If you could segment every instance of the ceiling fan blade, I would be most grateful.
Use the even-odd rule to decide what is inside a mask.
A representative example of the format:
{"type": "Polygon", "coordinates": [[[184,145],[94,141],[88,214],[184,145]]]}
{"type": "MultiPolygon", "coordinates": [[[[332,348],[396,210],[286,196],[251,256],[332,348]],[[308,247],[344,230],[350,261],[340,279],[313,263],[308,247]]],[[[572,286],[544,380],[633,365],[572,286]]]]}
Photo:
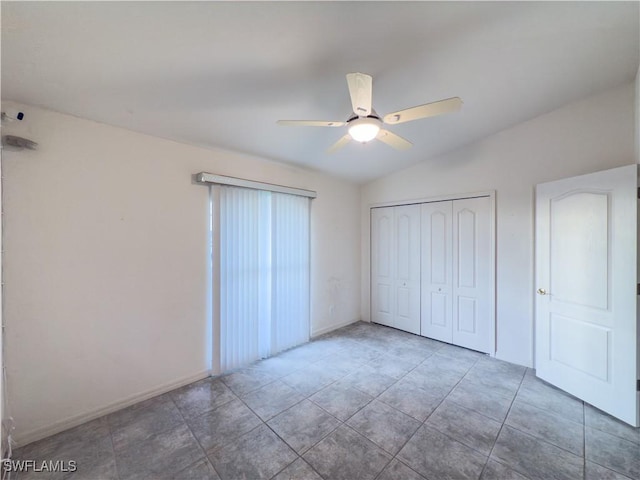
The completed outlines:
{"type": "Polygon", "coordinates": [[[328,149],[327,148],[327,153],[330,154],[334,153],[343,147],[348,143],[351,141],[351,137],[348,133],[342,137],[334,144],[328,149]]]}
{"type": "Polygon", "coordinates": [[[463,103],[459,96],[418,106],[402,110],[385,115],[383,119],[384,123],[393,125],[423,118],[434,116],[459,110],[463,103]]]}
{"type": "Polygon", "coordinates": [[[370,114],[372,109],[372,78],[370,75],[359,73],[351,73],[346,75],[351,100],[354,113],[359,116],[366,116],[370,114]]]}
{"type": "Polygon", "coordinates": [[[412,143],[402,137],[387,130],[381,129],[378,134],[376,138],[381,141],[394,148],[398,150],[406,150],[412,147],[412,143]]]}
{"type": "Polygon", "coordinates": [[[326,121],[304,120],[278,120],[277,124],[281,125],[290,126],[303,126],[326,127],[337,127],[344,126],[347,122],[339,121],[326,121]]]}

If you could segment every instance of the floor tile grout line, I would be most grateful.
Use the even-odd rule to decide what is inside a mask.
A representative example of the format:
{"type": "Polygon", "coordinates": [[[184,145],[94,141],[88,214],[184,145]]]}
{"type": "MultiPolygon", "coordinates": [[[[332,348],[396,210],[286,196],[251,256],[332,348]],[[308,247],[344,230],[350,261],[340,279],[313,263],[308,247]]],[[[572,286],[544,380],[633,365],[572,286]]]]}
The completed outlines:
{"type": "MultiPolygon", "coordinates": [[[[396,454],[387,466],[392,462],[395,460],[407,468],[414,472],[419,476],[428,480],[429,480],[427,476],[422,474],[418,472],[412,467],[405,462],[400,458],[396,454]]],[[[384,470],[384,468],[380,473],[376,478],[376,479],[381,475],[384,470]]]]}
{"type": "Polygon", "coordinates": [[[384,466],[375,476],[373,479],[374,480],[378,480],[379,478],[386,469],[393,461],[395,457],[392,457],[384,466]]]}
{"type": "MultiPolygon", "coordinates": [[[[264,420],[248,405],[240,398],[243,404],[256,415],[265,426],[296,454],[297,459],[287,465],[273,476],[272,478],[278,475],[282,471],[287,468],[299,458],[304,461],[303,455],[306,453],[345,423],[328,412],[325,412],[338,421],[338,425],[330,431],[319,440],[308,448],[303,453],[299,453],[264,420]]],[[[306,400],[310,401],[313,405],[317,405],[307,395],[299,401],[282,411],[272,417],[269,421],[287,411],[306,400]]],[[[309,463],[305,461],[318,475],[322,477],[309,463]]],[[[250,431],[253,431],[261,425],[259,425],[250,431]]],[[[245,433],[241,436],[247,435],[245,433]]],[[[318,408],[322,408],[319,405],[318,408]]]]}
{"type": "Polygon", "coordinates": [[[324,478],[310,463],[305,461],[303,457],[296,452],[297,457],[294,461],[287,465],[270,478],[270,480],[271,480],[275,479],[278,475],[295,463],[296,461],[300,460],[303,462],[312,469],[313,472],[317,474],[320,478],[324,480],[324,478]]]}
{"type": "MultiPolygon", "coordinates": [[[[311,397],[324,389],[332,387],[341,380],[356,372],[350,372],[350,373],[339,378],[327,385],[307,396],[306,398],[321,409],[338,420],[341,423],[328,433],[312,446],[307,449],[304,453],[306,453],[316,446],[342,426],[348,428],[368,441],[380,448],[380,446],[357,431],[346,422],[352,418],[378,398],[370,394],[359,389],[355,386],[348,387],[371,397],[367,402],[359,408],[347,418],[344,420],[336,417],[331,413],[315,402],[311,397]]],[[[358,342],[363,346],[380,352],[380,357],[386,355],[385,353],[370,346],[363,342],[358,342]]],[[[300,457],[306,464],[310,466],[315,473],[317,473],[319,477],[324,478],[319,472],[300,455],[300,457]]],[[[376,476],[376,479],[392,461],[396,457],[392,456],[389,461],[376,476]]],[[[356,361],[360,367],[365,366],[366,362],[356,361]]],[[[381,392],[378,396],[382,394],[381,392]]],[[[382,450],[386,452],[383,448],[382,450]]]]}
{"type": "MultiPolygon", "coordinates": [[[[493,417],[491,417],[482,412],[475,410],[474,409],[464,405],[453,399],[448,399],[448,401],[453,403],[458,406],[465,409],[470,410],[490,420],[501,423],[501,424],[504,423],[504,420],[500,420],[493,417]]],[[[450,396],[448,394],[445,399],[446,399],[450,396]]],[[[515,399],[511,399],[510,402],[511,402],[515,399]]]]}
{"type": "MultiPolygon", "coordinates": [[[[416,370],[417,368],[434,355],[434,353],[432,353],[426,357],[412,368],[406,372],[383,390],[377,395],[372,398],[377,399],[382,395],[388,390],[399,383],[403,379],[412,372],[416,370]]],[[[355,386],[352,387],[362,391],[355,386]]],[[[367,394],[369,392],[362,392],[367,394]]],[[[387,403],[381,400],[383,403],[387,403]]]]}
{"type": "Polygon", "coordinates": [[[342,426],[347,426],[346,422],[341,422],[343,421],[338,420],[339,423],[332,429],[324,435],[316,442],[310,446],[303,452],[299,454],[302,457],[326,438],[329,436],[339,428],[342,426]]]}
{"type": "MultiPolygon", "coordinates": [[[[116,463],[116,473],[118,474],[118,478],[122,480],[122,477],[117,466],[117,456],[115,450],[115,444],[113,438],[112,426],[108,416],[118,413],[145,402],[149,402],[151,405],[143,407],[142,410],[151,409],[154,402],[150,401],[163,397],[168,398],[170,402],[179,414],[190,433],[195,437],[183,415],[182,412],[175,402],[172,395],[173,390],[150,398],[143,401],[99,418],[105,418],[107,425],[116,463]]],[[[180,425],[169,425],[164,428],[154,432],[136,441],[136,443],[145,442],[153,438],[166,433],[180,427],[180,425]]],[[[131,447],[127,444],[127,448],[131,447]]]]}
{"type": "Polygon", "coordinates": [[[275,378],[272,380],[258,386],[257,387],[242,393],[235,391],[231,385],[227,384],[224,380],[224,378],[232,375],[236,373],[243,373],[239,370],[227,375],[223,375],[220,377],[222,382],[238,397],[252,393],[261,388],[276,382],[281,378],[275,378]]]}
{"type": "Polygon", "coordinates": [[[330,431],[319,440],[315,443],[306,449],[303,453],[299,453],[283,438],[269,425],[265,423],[266,426],[297,455],[297,459],[285,466],[281,471],[277,473],[274,477],[278,475],[282,471],[287,468],[295,462],[298,458],[305,462],[316,473],[322,478],[324,478],[313,466],[303,458],[303,455],[309,452],[313,448],[334,432],[341,426],[346,424],[338,419],[339,424],[330,431]]]}
{"type": "MultiPolygon", "coordinates": [[[[368,440],[377,446],[392,457],[393,460],[396,456],[404,447],[409,440],[405,441],[395,454],[394,454],[389,451],[384,447],[372,439],[369,439],[365,434],[360,432],[356,427],[350,424],[345,421],[344,423],[348,426],[355,431],[359,433],[368,440]]],[[[410,439],[416,433],[420,426],[418,426],[415,431],[411,434],[410,439]]],[[[407,415],[403,413],[396,409],[393,410],[404,415],[407,415]]],[[[407,416],[414,420],[413,417],[407,416]]],[[[386,404],[385,404],[391,408],[394,408],[386,404]]],[[[372,400],[378,400],[374,399],[372,400]]]]}
{"type": "MultiPolygon", "coordinates": [[[[526,370],[525,370],[519,384],[518,388],[515,393],[504,418],[488,455],[487,454],[487,459],[480,474],[480,479],[482,476],[490,460],[498,440],[500,436],[508,418],[519,391],[522,386],[526,374],[526,370]]],[[[510,466],[508,467],[519,473],[522,473],[515,470],[510,466]]]]}
{"type": "MultiPolygon", "coordinates": [[[[397,411],[401,414],[406,415],[411,418],[414,418],[398,410],[391,405],[389,405],[378,399],[382,394],[395,385],[402,379],[421,365],[426,361],[441,349],[437,349],[424,358],[419,362],[411,368],[389,385],[383,390],[376,395],[372,396],[369,393],[357,388],[357,386],[351,387],[357,390],[372,397],[368,402],[355,412],[348,418],[344,421],[337,419],[343,423],[341,424],[349,428],[364,438],[368,441],[380,448],[392,457],[376,476],[376,478],[384,471],[391,462],[395,459],[397,455],[404,447],[409,440],[403,444],[395,455],[394,455],[387,451],[379,445],[368,438],[356,430],[347,423],[347,421],[369,405],[375,400],[381,401],[384,404],[397,411]]],[[[336,380],[335,381],[319,390],[320,391],[333,385],[350,374],[348,374],[336,380]]],[[[340,425],[333,430],[329,433],[321,440],[314,445],[315,446],[336,430],[340,425]]],[[[311,402],[315,403],[310,397],[314,395],[319,392],[315,392],[307,397],[311,402]]],[[[412,438],[420,427],[419,425],[409,439],[412,438]]],[[[359,342],[364,346],[370,348],[370,346],[363,342],[359,342]]],[[[359,362],[361,366],[366,365],[365,363],[359,362]]],[[[305,453],[312,449],[312,445],[305,453]]],[[[390,354],[382,353],[382,356],[390,354]]],[[[318,405],[319,408],[323,408],[322,407],[318,405]]],[[[443,348],[444,346],[439,347],[443,348]]]]}
{"type": "MultiPolygon", "coordinates": [[[[558,449],[576,457],[581,457],[573,452],[551,442],[546,439],[520,429],[511,425],[506,425],[507,420],[512,407],[518,397],[518,394],[523,384],[526,377],[526,372],[517,391],[503,424],[510,428],[530,437],[534,440],[558,449]]],[[[520,401],[539,410],[551,415],[556,415],[554,411],[547,409],[541,408],[527,401],[521,399],[520,401]]],[[[573,420],[565,419],[573,423],[578,424],[580,423],[573,420]]],[[[584,416],[584,402],[580,401],[583,405],[583,418],[584,416]]],[[[523,472],[517,472],[519,473],[526,476],[523,472]]],[[[585,428],[584,422],[582,427],[585,428]]],[[[582,455],[583,459],[586,455],[582,455]]]]}
{"type": "MultiPolygon", "coordinates": [[[[509,428],[525,436],[530,438],[537,443],[540,443],[562,451],[563,453],[582,459],[583,457],[575,454],[575,453],[558,446],[548,441],[529,432],[524,431],[520,429],[510,425],[505,425],[509,428]]],[[[509,468],[516,470],[520,475],[528,476],[510,465],[509,468]]],[[[609,467],[604,467],[610,470],[614,470],[609,467]]],[[[556,457],[558,455],[552,454],[556,457]]],[[[502,461],[498,463],[505,463],[502,461]]]]}
{"type": "MultiPolygon", "coordinates": [[[[281,473],[288,468],[299,459],[303,461],[307,465],[316,473],[322,478],[322,476],[317,472],[313,466],[304,460],[303,455],[299,453],[283,438],[265,421],[262,422],[268,428],[283,442],[295,453],[297,458],[290,463],[286,465],[279,471],[270,478],[273,479],[281,473]]],[[[318,444],[316,443],[311,447],[303,452],[305,453],[309,451],[314,446],[318,444]]],[[[296,405],[304,400],[303,398],[300,402],[296,403],[296,405]]],[[[334,431],[334,428],[328,435],[334,431]]]]}
{"type": "MultiPolygon", "coordinates": [[[[367,402],[357,410],[346,420],[342,420],[316,403],[311,397],[326,388],[329,388],[367,364],[361,360],[352,360],[357,365],[353,372],[343,374],[327,385],[309,394],[304,393],[299,401],[287,408],[291,408],[306,399],[338,421],[337,425],[321,439],[302,453],[298,454],[295,450],[291,449],[296,455],[296,459],[281,470],[284,470],[299,458],[303,460],[302,456],[317,445],[342,426],[345,426],[377,446],[390,455],[390,453],[346,423],[347,421],[359,412],[368,406],[375,400],[379,401],[399,412],[407,416],[407,414],[398,409],[393,405],[383,401],[380,398],[384,393],[395,386],[445,347],[443,344],[438,350],[430,351],[429,355],[414,365],[409,370],[405,371],[397,378],[393,377],[394,381],[387,386],[380,392],[375,395],[371,395],[355,387],[351,387],[358,391],[365,393],[371,397],[367,402]]],[[[473,370],[477,367],[484,357],[478,357],[466,371],[460,379],[449,389],[447,393],[438,403],[428,415],[422,421],[415,419],[421,424],[416,430],[402,446],[395,455],[391,455],[391,458],[375,477],[379,477],[382,473],[391,463],[395,459],[402,464],[413,471],[413,469],[399,458],[398,455],[421,428],[426,425],[439,431],[438,429],[426,424],[436,410],[446,401],[451,401],[457,403],[450,399],[451,394],[459,385],[463,380],[467,380],[471,381],[469,376],[473,370]]],[[[564,448],[548,441],[546,437],[542,437],[537,435],[521,431],[520,429],[506,424],[508,418],[514,407],[516,400],[520,400],[518,394],[522,391],[524,384],[530,381],[527,378],[529,369],[526,369],[511,400],[505,417],[502,421],[498,433],[480,475],[484,474],[500,435],[504,429],[505,425],[532,438],[533,439],[560,449],[565,450],[564,448]]],[[[218,376],[207,377],[216,380],[220,379],[221,383],[229,390],[233,399],[237,399],[255,415],[255,411],[245,402],[243,397],[258,390],[281,380],[285,375],[273,375],[271,372],[261,371],[261,373],[265,373],[274,379],[260,386],[245,393],[242,397],[232,389],[218,376]]],[[[217,471],[209,459],[207,453],[198,439],[195,435],[189,422],[185,417],[186,413],[181,410],[173,394],[176,391],[166,392],[172,404],[178,411],[184,423],[192,436],[196,441],[205,456],[203,456],[217,474],[217,471]]],[[[587,454],[586,453],[586,426],[587,407],[586,403],[581,402],[582,408],[583,456],[583,476],[586,475],[587,454]]],[[[114,438],[110,422],[106,419],[110,440],[111,450],[114,458],[116,474],[119,479],[124,478],[120,475],[115,448],[114,438]]],[[[327,354],[314,362],[308,364],[295,371],[302,370],[309,366],[340,354],[340,352],[344,353],[344,348],[327,354]]],[[[271,419],[264,420],[258,415],[256,415],[260,421],[258,425],[238,438],[255,430],[262,425],[266,425],[272,432],[286,444],[286,442],[266,423],[276,416],[275,414],[271,419]]],[[[599,432],[603,432],[616,438],[634,444],[638,443],[604,429],[596,428],[599,432]]],[[[392,355],[379,350],[370,345],[367,345],[366,341],[358,342],[364,348],[381,352],[379,358],[392,355]]],[[[199,414],[189,419],[191,420],[203,416],[227,404],[234,400],[230,400],[208,411],[199,414]]],[[[549,414],[555,414],[555,410],[541,408],[534,404],[523,400],[523,402],[541,410],[549,414]]],[[[495,461],[516,471],[518,470],[510,466],[503,461],[499,459],[495,461]]],[[[154,436],[171,429],[167,428],[159,432],[154,432],[154,436]]],[[[440,433],[455,441],[459,441],[443,432],[440,433]]],[[[394,339],[399,342],[404,342],[404,338],[394,339]]],[[[311,465],[307,464],[314,471],[319,474],[311,465]]],[[[575,456],[575,452],[566,451],[575,456]]],[[[405,361],[406,360],[393,356],[399,360],[405,361]]],[[[413,349],[416,345],[408,345],[413,349]]],[[[614,471],[608,467],[604,466],[602,467],[614,471]]],[[[477,383],[478,386],[482,386],[482,383],[477,383]]],[[[483,415],[482,411],[476,413],[483,415]]],[[[578,421],[572,420],[572,422],[579,423],[578,421]]],[[[200,459],[192,464],[198,463],[200,459]]],[[[145,438],[152,438],[150,435],[145,438]]],[[[462,408],[468,408],[463,405],[462,408]]],[[[484,456],[483,452],[479,452],[484,456]]],[[[474,450],[473,447],[468,447],[474,450]]]]}
{"type": "Polygon", "coordinates": [[[190,421],[194,421],[206,415],[210,414],[218,409],[227,405],[235,400],[241,400],[231,389],[229,389],[230,394],[235,397],[222,403],[209,410],[204,411],[192,416],[188,418],[184,416],[184,413],[180,407],[176,404],[176,406],[183,417],[188,426],[190,421]]]}
{"type": "MultiPolygon", "coordinates": [[[[221,447],[218,449],[223,449],[232,442],[235,442],[253,432],[265,424],[262,421],[262,424],[258,424],[249,430],[231,439],[221,447]]],[[[209,458],[207,451],[203,449],[205,452],[205,457],[209,462],[216,472],[221,479],[223,478],[219,473],[215,467],[213,463],[209,458]]],[[[213,450],[213,447],[210,449],[209,450],[213,450]]],[[[268,424],[267,427],[268,429],[268,424]]]]}
{"type": "MultiPolygon", "coordinates": [[[[239,400],[255,415],[265,424],[281,414],[287,411],[297,405],[303,401],[308,398],[308,397],[303,394],[297,390],[293,387],[283,382],[287,386],[293,390],[303,398],[294,403],[290,405],[284,409],[265,420],[245,401],[243,397],[238,397],[239,400]]],[[[249,393],[255,393],[257,390],[254,391],[249,393]]]]}
{"type": "MultiPolygon", "coordinates": [[[[586,414],[587,404],[591,408],[597,409],[589,404],[583,401],[583,406],[584,410],[583,415],[584,415],[585,437],[586,440],[586,427],[608,435],[615,437],[620,440],[634,444],[638,445],[638,448],[640,448],[640,436],[637,441],[631,440],[628,438],[620,435],[610,430],[606,430],[593,425],[586,425],[586,414]]],[[[636,430],[639,435],[640,435],[640,427],[635,427],[627,426],[636,430]]],[[[599,412],[604,415],[608,415],[606,412],[600,411],[599,412]]],[[[614,418],[615,422],[617,420],[614,418]]]]}
{"type": "MultiPolygon", "coordinates": [[[[171,395],[170,396],[171,400],[181,416],[183,420],[185,425],[196,442],[202,451],[204,455],[204,459],[209,463],[220,479],[221,477],[219,473],[211,461],[208,456],[207,450],[203,447],[199,439],[195,434],[191,427],[191,426],[185,417],[182,411],[177,404],[171,395]]],[[[199,460],[197,460],[188,466],[196,464],[199,460]]],[[[224,405],[230,402],[226,402],[224,405]]],[[[210,410],[212,411],[216,409],[210,410]]]]}
{"type": "Polygon", "coordinates": [[[117,456],[115,451],[115,447],[112,434],[110,422],[109,423],[108,418],[105,417],[105,421],[109,433],[109,437],[113,454],[114,462],[116,471],[116,475],[119,480],[122,480],[122,478],[119,471],[118,464],[117,456]]]}
{"type": "MultiPolygon", "coordinates": [[[[141,408],[142,412],[152,409],[161,397],[165,397],[169,399],[173,405],[177,408],[177,407],[173,401],[171,394],[171,391],[152,397],[119,410],[102,416],[97,419],[105,418],[109,426],[110,433],[111,431],[111,422],[109,421],[109,417],[120,413],[133,408],[134,407],[138,407],[143,403],[149,403],[149,405],[141,408]]],[[[154,435],[157,433],[162,433],[174,427],[166,427],[165,429],[154,433],[154,435]]],[[[136,414],[139,415],[140,411],[136,414]]]]}
{"type": "MultiPolygon", "coordinates": [[[[442,399],[433,409],[421,423],[421,424],[407,440],[403,444],[395,455],[394,455],[392,460],[396,459],[404,464],[400,458],[397,458],[400,453],[405,447],[415,436],[422,427],[431,427],[426,425],[426,423],[431,416],[440,406],[448,397],[449,395],[456,387],[462,380],[465,377],[463,376],[449,391],[442,399]]],[[[445,435],[449,438],[457,442],[457,440],[446,434],[445,435]]],[[[470,368],[477,363],[477,359],[472,365],[470,368]]],[[[420,365],[430,357],[427,357],[424,361],[419,364],[420,365]]],[[[413,369],[415,370],[418,366],[413,369]]],[[[389,406],[393,408],[395,407],[389,406]]],[[[407,467],[412,468],[408,466],[408,464],[407,467]]]]}
{"type": "MultiPolygon", "coordinates": [[[[489,454],[479,450],[477,448],[467,444],[460,440],[454,437],[448,433],[439,429],[438,427],[430,424],[428,425],[425,424],[425,426],[440,433],[457,442],[463,445],[484,457],[488,457],[489,454]]],[[[461,407],[464,408],[466,407],[461,407]]],[[[487,418],[489,417],[484,417],[487,418]]]]}
{"type": "Polygon", "coordinates": [[[349,425],[345,421],[344,426],[348,428],[357,435],[363,438],[368,442],[372,444],[378,448],[391,457],[389,460],[380,471],[374,478],[374,480],[380,475],[395,458],[397,456],[391,454],[372,440],[367,437],[349,425]]]}
{"type": "Polygon", "coordinates": [[[602,463],[600,463],[594,460],[589,460],[590,463],[593,463],[604,469],[612,472],[621,476],[626,480],[640,480],[640,476],[638,477],[630,477],[627,473],[619,472],[621,471],[615,469],[610,466],[602,465],[602,463]]]}
{"type": "MultiPolygon", "coordinates": [[[[333,416],[342,422],[345,423],[371,403],[375,398],[374,396],[363,405],[357,409],[354,413],[344,420],[340,419],[330,412],[325,408],[320,405],[310,397],[308,399],[324,411],[333,416]]],[[[360,392],[359,389],[358,392],[360,392]]]]}
{"type": "MultiPolygon", "coordinates": [[[[556,444],[550,441],[546,438],[541,437],[533,433],[522,430],[522,429],[512,425],[507,425],[508,427],[521,433],[531,437],[537,441],[553,447],[563,451],[573,456],[580,458],[584,458],[586,453],[583,446],[583,455],[579,455],[572,451],[561,445],[556,444]]],[[[530,403],[520,400],[528,405],[543,411],[544,412],[551,415],[555,415],[552,411],[545,409],[541,409],[530,403]]],[[[568,419],[564,419],[570,422],[575,423],[577,426],[582,424],[579,423],[568,419]]],[[[516,398],[514,398],[515,403],[516,398]]],[[[585,427],[582,425],[584,429],[585,427]]],[[[506,423],[506,416],[505,421],[506,423]]],[[[584,438],[583,441],[584,444],[584,438]]]]}
{"type": "Polygon", "coordinates": [[[297,457],[294,461],[286,465],[272,476],[271,475],[270,480],[271,480],[275,479],[278,475],[288,468],[299,459],[301,459],[301,458],[296,452],[297,457]]]}
{"type": "MultiPolygon", "coordinates": [[[[495,388],[491,385],[487,385],[482,383],[478,381],[472,377],[467,376],[470,371],[462,378],[473,385],[480,387],[491,388],[495,388]]],[[[513,394],[508,395],[498,391],[495,391],[495,394],[501,396],[506,399],[512,399],[516,394],[519,388],[520,384],[522,380],[520,380],[513,394]]]]}
{"type": "MultiPolygon", "coordinates": [[[[279,380],[282,380],[286,375],[277,377],[272,381],[258,387],[250,391],[245,392],[242,396],[235,392],[232,387],[222,380],[226,387],[230,389],[231,393],[247,407],[260,421],[264,425],[268,428],[281,440],[295,453],[297,458],[303,459],[302,455],[307,452],[312,448],[334,432],[338,428],[342,425],[346,425],[346,423],[341,420],[325,410],[314,402],[310,397],[312,396],[322,389],[327,388],[336,383],[350,374],[351,373],[349,373],[342,375],[332,382],[319,390],[307,395],[303,394],[303,398],[302,398],[297,402],[284,410],[275,415],[268,420],[263,420],[245,401],[243,397],[260,389],[272,384],[279,380]],[[311,446],[305,450],[302,454],[298,453],[292,446],[287,443],[285,439],[280,436],[267,422],[279,415],[285,412],[304,401],[304,400],[308,400],[314,405],[320,408],[333,418],[338,421],[338,424],[330,431],[319,440],[311,446]]],[[[322,357],[315,362],[310,363],[306,366],[308,366],[321,361],[334,354],[329,354],[322,357]]],[[[261,425],[258,425],[249,431],[236,438],[239,438],[248,434],[253,431],[261,425]]],[[[206,451],[199,442],[196,438],[201,448],[204,452],[208,462],[209,461],[208,456],[206,451]]],[[[196,437],[188,424],[187,425],[193,436],[196,437]]],[[[292,461],[281,470],[283,470],[293,463],[292,461]]],[[[360,367],[365,364],[356,361],[360,367]]],[[[376,398],[377,397],[372,397],[372,398],[367,404],[367,405],[376,398]]],[[[283,382],[291,388],[296,388],[283,382]]],[[[306,367],[302,367],[296,371],[301,370],[306,367]]],[[[180,413],[187,424],[181,411],[180,413]]],[[[301,392],[298,390],[299,394],[303,392],[301,392]]],[[[231,400],[229,402],[225,402],[225,404],[230,402],[231,400]]],[[[312,470],[314,468],[311,466],[312,470]]],[[[173,398],[170,399],[173,401],[173,398]]],[[[210,410],[212,411],[216,409],[210,410]]]]}
{"type": "Polygon", "coordinates": [[[519,402],[542,412],[547,415],[553,416],[576,425],[584,426],[584,412],[583,415],[583,421],[576,421],[575,419],[567,418],[558,413],[552,409],[544,408],[538,405],[536,405],[532,402],[522,398],[518,398],[516,393],[516,398],[519,402]]]}
{"type": "Polygon", "coordinates": [[[587,429],[586,420],[586,409],[585,404],[586,403],[582,402],[583,418],[583,478],[586,478],[586,469],[587,455],[586,438],[587,434],[586,427],[587,429]]]}

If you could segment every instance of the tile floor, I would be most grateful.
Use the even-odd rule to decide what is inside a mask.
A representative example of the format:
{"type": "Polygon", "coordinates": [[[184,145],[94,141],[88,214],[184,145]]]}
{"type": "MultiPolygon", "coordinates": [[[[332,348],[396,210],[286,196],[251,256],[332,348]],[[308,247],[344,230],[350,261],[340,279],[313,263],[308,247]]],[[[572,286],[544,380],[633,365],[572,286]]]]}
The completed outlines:
{"type": "Polygon", "coordinates": [[[532,370],[502,362],[474,352],[381,326],[357,323],[224,377],[207,379],[146,401],[17,450],[14,457],[25,459],[77,460],[78,470],[71,476],[32,474],[19,476],[19,480],[52,478],[95,479],[346,479],[410,480],[415,479],[640,479],[640,429],[631,428],[535,378],[532,370]]]}

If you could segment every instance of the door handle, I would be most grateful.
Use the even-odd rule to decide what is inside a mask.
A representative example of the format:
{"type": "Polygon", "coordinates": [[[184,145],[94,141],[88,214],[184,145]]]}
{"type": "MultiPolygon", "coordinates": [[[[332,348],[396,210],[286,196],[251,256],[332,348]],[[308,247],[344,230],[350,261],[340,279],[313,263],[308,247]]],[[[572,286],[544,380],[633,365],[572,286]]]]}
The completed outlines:
{"type": "Polygon", "coordinates": [[[537,291],[538,294],[541,295],[547,295],[547,291],[545,289],[541,288],[540,287],[537,291]]]}

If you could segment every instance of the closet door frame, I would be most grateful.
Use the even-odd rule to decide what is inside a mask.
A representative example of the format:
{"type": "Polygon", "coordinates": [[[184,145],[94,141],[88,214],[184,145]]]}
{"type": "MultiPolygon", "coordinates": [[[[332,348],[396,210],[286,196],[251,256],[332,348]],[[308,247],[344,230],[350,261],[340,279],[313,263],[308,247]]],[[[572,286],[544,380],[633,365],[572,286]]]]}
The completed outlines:
{"type": "MultiPolygon", "coordinates": [[[[488,280],[492,287],[492,293],[489,298],[490,306],[489,311],[492,312],[493,322],[491,322],[491,328],[490,337],[492,341],[490,347],[489,356],[495,356],[497,349],[497,323],[496,300],[496,272],[497,268],[496,259],[496,191],[493,190],[459,194],[451,194],[400,201],[371,203],[369,207],[370,212],[369,219],[371,219],[371,209],[382,207],[388,207],[444,201],[453,200],[460,200],[481,197],[489,197],[490,201],[490,227],[491,236],[490,263],[493,267],[490,272],[490,277],[488,280]]],[[[372,320],[373,308],[373,298],[371,288],[370,289],[370,321],[372,320]]],[[[370,251],[369,276],[369,284],[371,287],[372,275],[371,277],[372,256],[370,251]]],[[[369,245],[371,248],[371,229],[369,229],[369,245]]]]}

